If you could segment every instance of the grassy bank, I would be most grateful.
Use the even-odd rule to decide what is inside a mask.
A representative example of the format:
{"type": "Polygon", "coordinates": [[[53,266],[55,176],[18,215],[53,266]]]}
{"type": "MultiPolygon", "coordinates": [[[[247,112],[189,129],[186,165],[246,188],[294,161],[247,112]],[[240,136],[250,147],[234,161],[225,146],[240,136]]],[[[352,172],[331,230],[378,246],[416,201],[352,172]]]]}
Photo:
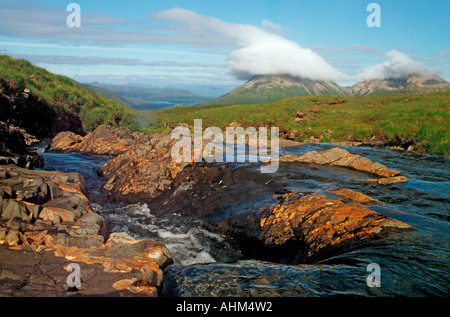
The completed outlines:
{"type": "Polygon", "coordinates": [[[417,152],[441,155],[450,155],[449,141],[450,111],[450,93],[433,93],[431,94],[391,94],[360,97],[310,96],[295,97],[261,105],[229,105],[175,108],[153,111],[158,121],[147,131],[152,132],[172,128],[179,123],[185,123],[192,127],[194,119],[203,119],[203,127],[216,126],[223,130],[232,123],[237,123],[244,127],[252,126],[257,127],[263,126],[267,127],[274,126],[279,127],[281,134],[297,141],[315,140],[321,142],[366,141],[372,139],[380,140],[390,145],[405,146],[412,145],[417,152]]]}
{"type": "Polygon", "coordinates": [[[84,132],[91,131],[100,124],[107,124],[118,125],[134,129],[136,112],[135,111],[109,99],[102,97],[86,89],[81,85],[67,77],[53,74],[42,68],[33,65],[27,61],[22,59],[14,59],[5,55],[0,55],[0,78],[7,82],[15,88],[21,91],[26,88],[48,107],[53,112],[55,117],[62,116],[63,113],[69,113],[79,117],[82,123],[84,132]]]}

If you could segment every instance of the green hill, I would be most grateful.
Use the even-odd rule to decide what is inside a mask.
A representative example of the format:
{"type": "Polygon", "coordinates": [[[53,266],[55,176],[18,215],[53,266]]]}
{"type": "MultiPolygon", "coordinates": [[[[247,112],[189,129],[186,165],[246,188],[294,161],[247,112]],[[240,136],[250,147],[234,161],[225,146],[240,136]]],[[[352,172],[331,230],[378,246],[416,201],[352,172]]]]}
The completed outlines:
{"type": "Polygon", "coordinates": [[[226,127],[239,125],[245,128],[251,126],[256,127],[279,127],[281,136],[297,141],[318,142],[374,142],[379,141],[386,145],[408,148],[412,146],[416,152],[444,155],[450,155],[450,128],[450,92],[425,94],[391,94],[368,96],[349,97],[335,96],[300,96],[259,105],[242,104],[230,105],[215,105],[195,107],[173,108],[154,111],[157,121],[150,131],[157,131],[175,127],[180,123],[184,123],[193,128],[193,119],[203,119],[203,128],[216,126],[225,131],[226,127]]]}
{"type": "Polygon", "coordinates": [[[37,67],[22,59],[14,59],[3,54],[0,58],[0,117],[2,121],[6,121],[23,128],[41,138],[54,135],[60,131],[69,130],[78,133],[85,133],[94,129],[101,124],[109,124],[135,129],[135,111],[124,106],[119,103],[100,96],[67,77],[53,74],[42,68],[37,67]]]}

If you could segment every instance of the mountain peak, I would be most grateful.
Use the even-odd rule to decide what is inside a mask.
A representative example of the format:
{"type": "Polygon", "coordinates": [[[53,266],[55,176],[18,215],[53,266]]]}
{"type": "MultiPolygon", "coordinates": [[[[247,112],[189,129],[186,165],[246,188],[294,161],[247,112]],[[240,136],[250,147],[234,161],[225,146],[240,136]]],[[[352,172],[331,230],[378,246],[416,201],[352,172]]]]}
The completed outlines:
{"type": "Polygon", "coordinates": [[[331,81],[317,80],[312,80],[300,77],[296,77],[288,74],[273,74],[269,75],[256,75],[240,87],[223,96],[210,101],[204,104],[255,104],[272,102],[278,100],[297,96],[312,95],[339,95],[348,96],[351,92],[346,88],[344,88],[331,81]]]}
{"type": "Polygon", "coordinates": [[[450,83],[441,77],[430,72],[425,72],[421,73],[415,73],[405,77],[397,78],[376,79],[367,81],[360,82],[351,87],[352,90],[355,95],[369,95],[381,93],[428,93],[444,91],[450,91],[450,83]]]}

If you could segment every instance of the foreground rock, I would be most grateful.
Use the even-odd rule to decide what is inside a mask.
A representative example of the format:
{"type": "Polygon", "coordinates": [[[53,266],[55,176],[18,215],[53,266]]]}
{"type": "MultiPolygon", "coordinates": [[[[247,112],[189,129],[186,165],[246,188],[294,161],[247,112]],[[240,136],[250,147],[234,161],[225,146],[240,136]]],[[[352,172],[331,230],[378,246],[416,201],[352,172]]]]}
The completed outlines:
{"type": "Polygon", "coordinates": [[[130,202],[147,201],[157,197],[166,190],[171,188],[174,181],[185,167],[193,164],[193,162],[185,162],[177,163],[172,160],[171,153],[172,146],[176,141],[171,139],[171,133],[165,133],[154,135],[150,138],[149,143],[137,143],[130,147],[128,151],[108,161],[101,167],[101,171],[108,180],[103,187],[106,192],[112,197],[130,202]]]}
{"type": "Polygon", "coordinates": [[[40,142],[37,138],[32,135],[27,133],[25,129],[22,129],[10,124],[0,121],[0,165],[13,164],[20,167],[33,168],[41,168],[45,165],[42,157],[35,153],[31,153],[28,151],[28,147],[34,144],[40,142]]]}
{"type": "Polygon", "coordinates": [[[81,270],[83,281],[96,281],[95,283],[89,282],[76,292],[81,295],[90,295],[157,296],[162,283],[162,269],[172,262],[170,254],[163,244],[145,240],[137,240],[123,233],[108,234],[103,218],[94,212],[87,197],[87,189],[81,176],[74,173],[65,174],[57,172],[33,171],[12,166],[0,166],[0,204],[1,208],[0,229],[0,273],[1,284],[0,293],[7,296],[63,296],[73,294],[61,276],[69,275],[60,264],[83,263],[81,270]],[[64,258],[66,262],[56,259],[58,257],[64,258]]]}
{"type": "MultiPolygon", "coordinates": [[[[295,263],[312,262],[343,250],[349,246],[363,243],[368,240],[384,238],[397,230],[412,229],[410,226],[400,221],[383,216],[352,201],[345,202],[338,198],[331,198],[321,194],[315,194],[304,196],[296,196],[289,193],[281,198],[278,204],[270,208],[260,221],[261,230],[257,239],[271,248],[278,246],[291,249],[292,254],[287,254],[295,263]]],[[[348,194],[352,191],[345,189],[346,199],[356,195],[359,203],[364,195],[360,193],[348,194]]],[[[374,202],[368,197],[361,200],[374,202]]]]}
{"type": "Polygon", "coordinates": [[[280,157],[280,162],[290,162],[311,163],[321,165],[326,165],[349,168],[371,174],[380,178],[378,179],[371,179],[370,182],[381,185],[387,185],[391,184],[404,183],[408,182],[407,178],[401,175],[400,171],[393,170],[388,168],[384,165],[376,162],[373,162],[367,158],[351,154],[347,150],[339,148],[333,148],[320,152],[312,151],[299,156],[285,155],[280,157]]]}

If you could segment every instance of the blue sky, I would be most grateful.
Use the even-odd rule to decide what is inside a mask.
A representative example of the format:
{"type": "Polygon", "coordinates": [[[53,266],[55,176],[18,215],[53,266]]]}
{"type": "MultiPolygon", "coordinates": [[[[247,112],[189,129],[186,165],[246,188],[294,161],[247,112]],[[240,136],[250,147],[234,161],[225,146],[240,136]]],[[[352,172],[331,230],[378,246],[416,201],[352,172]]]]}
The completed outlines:
{"type": "Polygon", "coordinates": [[[400,74],[413,69],[427,68],[450,81],[450,54],[448,16],[450,1],[391,0],[387,1],[344,0],[299,0],[157,1],[92,1],[78,0],[81,10],[81,28],[68,28],[66,18],[70,13],[65,8],[73,1],[55,0],[26,0],[0,1],[0,53],[26,59],[53,72],[65,75],[81,82],[127,83],[160,87],[176,87],[189,89],[196,93],[212,96],[223,94],[240,85],[256,73],[281,71],[318,79],[329,79],[345,85],[351,84],[362,78],[368,79],[372,76],[381,76],[380,71],[391,74],[400,74]],[[370,13],[365,10],[372,1],[380,5],[381,27],[368,28],[366,20],[370,13]]]}

